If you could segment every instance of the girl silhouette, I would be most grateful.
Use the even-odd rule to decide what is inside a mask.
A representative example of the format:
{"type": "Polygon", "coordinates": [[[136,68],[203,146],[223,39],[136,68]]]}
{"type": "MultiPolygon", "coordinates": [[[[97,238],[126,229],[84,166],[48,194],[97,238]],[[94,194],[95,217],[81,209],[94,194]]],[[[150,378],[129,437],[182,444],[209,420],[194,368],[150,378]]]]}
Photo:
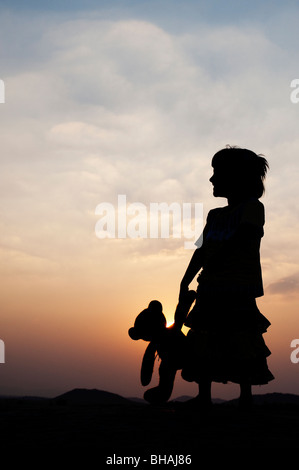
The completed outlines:
{"type": "Polygon", "coordinates": [[[265,384],[274,378],[267,366],[267,357],[271,354],[262,337],[271,323],[260,313],[255,299],[264,295],[260,259],[260,243],[264,233],[264,205],[258,200],[264,193],[264,180],[268,167],[266,159],[249,150],[235,147],[228,147],[216,153],[212,160],[213,174],[210,180],[213,186],[213,196],[226,198],[228,202],[227,206],[214,209],[209,212],[202,236],[196,243],[197,247],[181,282],[180,291],[181,300],[187,294],[189,285],[199,271],[196,301],[185,322],[190,329],[187,336],[189,348],[189,360],[182,372],[182,377],[188,381],[196,381],[199,385],[199,394],[195,401],[205,405],[211,404],[211,382],[232,382],[240,384],[240,405],[246,407],[250,406],[252,397],[251,386],[265,384]]]}

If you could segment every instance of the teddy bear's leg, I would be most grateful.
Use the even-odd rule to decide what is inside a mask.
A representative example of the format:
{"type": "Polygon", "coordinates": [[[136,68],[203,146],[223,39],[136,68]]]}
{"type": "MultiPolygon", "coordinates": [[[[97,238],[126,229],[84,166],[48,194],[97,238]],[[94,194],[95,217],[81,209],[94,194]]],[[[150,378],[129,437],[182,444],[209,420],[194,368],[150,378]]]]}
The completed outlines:
{"type": "Polygon", "coordinates": [[[162,361],[159,370],[159,385],[146,391],[144,395],[144,399],[150,403],[155,404],[159,404],[164,403],[168,401],[171,395],[177,370],[174,365],[166,361],[162,361]]]}
{"type": "Polygon", "coordinates": [[[156,347],[155,345],[152,341],[147,347],[143,357],[141,369],[141,382],[143,386],[147,386],[150,382],[152,377],[156,355],[156,347]]]}

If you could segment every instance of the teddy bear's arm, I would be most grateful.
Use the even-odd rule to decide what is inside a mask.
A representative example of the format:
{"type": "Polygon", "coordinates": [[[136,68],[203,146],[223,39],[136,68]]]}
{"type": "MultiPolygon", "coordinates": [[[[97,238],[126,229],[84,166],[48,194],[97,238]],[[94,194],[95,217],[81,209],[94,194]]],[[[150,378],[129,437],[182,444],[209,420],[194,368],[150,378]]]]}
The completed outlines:
{"type": "Polygon", "coordinates": [[[141,371],[141,382],[143,386],[145,386],[149,384],[151,380],[153,372],[156,355],[157,348],[155,344],[152,342],[150,342],[145,351],[142,362],[141,371]]]}

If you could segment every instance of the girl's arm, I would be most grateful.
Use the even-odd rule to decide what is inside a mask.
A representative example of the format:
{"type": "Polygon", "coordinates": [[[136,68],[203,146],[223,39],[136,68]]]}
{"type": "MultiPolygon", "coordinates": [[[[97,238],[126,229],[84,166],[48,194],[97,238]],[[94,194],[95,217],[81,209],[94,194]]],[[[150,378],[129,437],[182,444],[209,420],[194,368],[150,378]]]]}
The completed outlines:
{"type": "Polygon", "coordinates": [[[198,241],[199,243],[201,240],[201,245],[195,250],[185,273],[182,279],[180,286],[180,291],[179,300],[183,300],[188,292],[188,286],[192,281],[203,265],[203,259],[204,241],[206,233],[207,232],[212,215],[215,211],[215,209],[209,212],[207,217],[207,221],[202,234],[198,241]]]}
{"type": "Polygon", "coordinates": [[[182,279],[180,286],[180,298],[181,298],[185,295],[188,290],[188,287],[190,283],[191,283],[195,276],[201,268],[203,263],[202,260],[203,256],[202,247],[200,247],[195,250],[186,271],[182,279]]]}

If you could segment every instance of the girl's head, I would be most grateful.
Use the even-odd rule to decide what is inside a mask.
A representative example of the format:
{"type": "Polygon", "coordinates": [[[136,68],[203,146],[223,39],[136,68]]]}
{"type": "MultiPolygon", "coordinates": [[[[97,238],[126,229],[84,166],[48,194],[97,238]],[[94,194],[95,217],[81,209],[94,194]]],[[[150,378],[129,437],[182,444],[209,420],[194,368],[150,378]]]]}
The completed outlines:
{"type": "Polygon", "coordinates": [[[215,154],[212,160],[212,166],[214,169],[214,173],[210,180],[214,187],[214,197],[239,198],[254,197],[259,198],[264,194],[264,180],[269,166],[267,161],[263,156],[255,154],[253,151],[236,147],[226,147],[215,154]]]}

